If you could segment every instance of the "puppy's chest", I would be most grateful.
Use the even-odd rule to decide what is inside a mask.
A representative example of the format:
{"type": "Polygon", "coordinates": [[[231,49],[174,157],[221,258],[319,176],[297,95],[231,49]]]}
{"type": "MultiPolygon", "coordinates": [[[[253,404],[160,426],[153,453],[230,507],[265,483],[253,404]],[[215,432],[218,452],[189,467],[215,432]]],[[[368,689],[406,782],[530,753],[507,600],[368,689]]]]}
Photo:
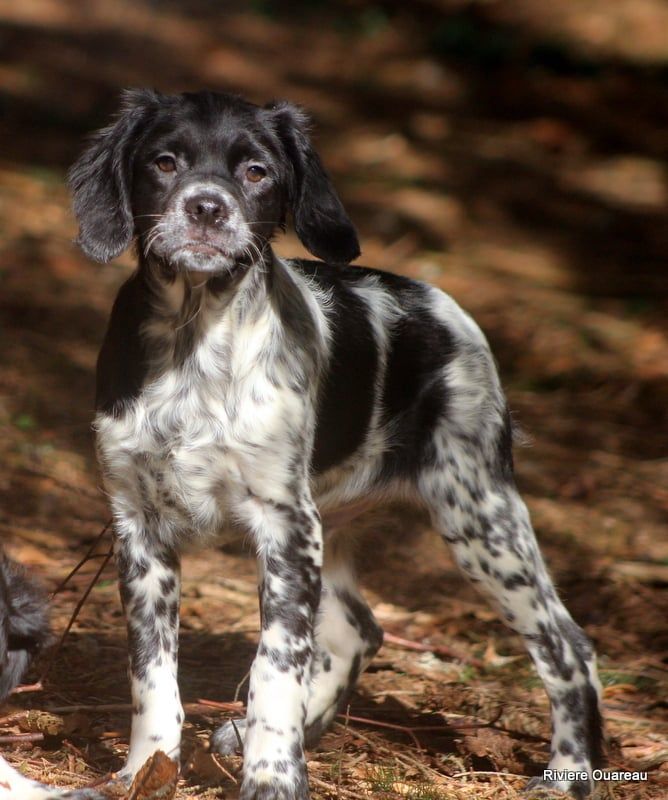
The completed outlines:
{"type": "Polygon", "coordinates": [[[122,418],[98,420],[98,444],[110,494],[119,492],[164,524],[201,531],[214,530],[225,523],[225,513],[253,493],[274,495],[279,489],[270,485],[280,479],[290,461],[304,419],[304,400],[291,386],[290,370],[273,355],[270,341],[240,337],[230,342],[222,332],[206,338],[184,359],[176,346],[156,361],[138,397],[122,418]]]}

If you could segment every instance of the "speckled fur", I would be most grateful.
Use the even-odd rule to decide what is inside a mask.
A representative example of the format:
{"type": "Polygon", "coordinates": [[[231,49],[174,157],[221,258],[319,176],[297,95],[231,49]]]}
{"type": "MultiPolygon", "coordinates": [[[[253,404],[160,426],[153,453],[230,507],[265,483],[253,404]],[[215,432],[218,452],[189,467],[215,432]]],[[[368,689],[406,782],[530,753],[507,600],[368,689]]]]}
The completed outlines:
{"type": "Polygon", "coordinates": [[[0,547],[0,702],[4,701],[10,693],[23,678],[30,664],[49,641],[48,610],[46,595],[41,589],[20,565],[6,557],[0,547]]]}
{"type": "MultiPolygon", "coordinates": [[[[260,571],[261,637],[250,680],[247,719],[236,726],[244,739],[243,800],[308,798],[304,745],[313,746],[352,692],[356,679],[381,645],[382,633],[357,588],[347,542],[350,519],[371,505],[399,497],[426,509],[466,575],[490,598],[508,625],[522,635],[551,700],[554,726],[550,768],[582,770],[600,766],[602,756],[598,682],[593,648],[558,599],[540,555],[526,510],[513,481],[509,415],[489,346],[477,325],[450,297],[424,284],[379,271],[343,266],[358,254],[356,235],[307,138],[303,113],[284,103],[260,109],[229,95],[166,96],[132,93],[117,124],[101,134],[74,169],[72,179],[83,247],[96,258],[108,259],[138,236],[139,269],[119,293],[99,363],[96,429],[99,457],[114,516],[121,591],[128,622],[134,714],[125,777],[129,780],[157,748],[178,759],[182,714],[177,683],[179,552],[184,540],[213,540],[228,521],[245,527],[254,538],[260,571]],[[273,255],[268,241],[291,207],[298,233],[320,262],[282,260],[273,255]],[[184,199],[200,193],[223,209],[203,222],[184,211],[184,199]],[[159,175],[152,160],[168,147],[175,163],[174,175],[159,175]],[[109,200],[97,174],[107,168],[123,195],[109,200]],[[257,185],[246,177],[249,163],[260,163],[266,174],[257,185]],[[212,267],[195,240],[218,252],[212,267]],[[106,222],[93,217],[106,201],[106,222]]],[[[238,747],[237,734],[228,724],[214,734],[212,747],[226,753],[238,747]]],[[[583,798],[591,787],[586,783],[560,786],[583,798]]]]}

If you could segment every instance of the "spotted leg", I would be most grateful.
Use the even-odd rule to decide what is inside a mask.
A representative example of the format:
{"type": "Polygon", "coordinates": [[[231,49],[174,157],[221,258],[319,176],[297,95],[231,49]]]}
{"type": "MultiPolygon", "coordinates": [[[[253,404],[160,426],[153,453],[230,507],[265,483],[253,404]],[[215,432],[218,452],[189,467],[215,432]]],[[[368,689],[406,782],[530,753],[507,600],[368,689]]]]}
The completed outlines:
{"type": "Polygon", "coordinates": [[[129,671],[133,710],[130,747],[126,764],[120,776],[129,782],[150,756],[159,749],[178,761],[183,714],[177,682],[177,670],[180,568],[178,555],[150,538],[137,535],[117,536],[116,553],[121,595],[127,623],[129,654],[129,671]]]}
{"type": "Polygon", "coordinates": [[[371,611],[358,590],[349,553],[344,543],[333,537],[325,551],[325,564],[323,572],[323,586],[316,627],[316,645],[317,649],[310,689],[305,731],[307,747],[314,746],[339,711],[345,708],[359,676],[368,665],[382,644],[383,634],[371,611]]]}
{"type": "Polygon", "coordinates": [[[592,645],[558,598],[539,551],[526,508],[515,488],[508,463],[500,465],[495,454],[478,452],[469,440],[460,447],[451,438],[447,461],[422,479],[422,493],[431,509],[436,526],[449,544],[460,567],[499,609],[506,623],[522,636],[550,698],[553,730],[550,762],[546,776],[531,780],[530,788],[545,785],[569,792],[577,798],[585,798],[592,788],[591,771],[601,766],[603,758],[602,722],[599,707],[600,687],[592,645]],[[571,780],[564,772],[588,773],[586,778],[571,780]]]}
{"type": "MultiPolygon", "coordinates": [[[[249,502],[253,507],[249,514],[258,545],[258,562],[260,577],[261,636],[257,654],[251,669],[246,722],[236,724],[244,736],[244,774],[240,799],[248,800],[308,800],[308,784],[304,748],[304,729],[314,648],[314,622],[321,591],[322,537],[319,514],[305,492],[290,505],[254,497],[249,502]]],[[[236,746],[236,733],[228,726],[213,734],[212,745],[214,749],[228,751],[236,746]]]]}
{"type": "MultiPolygon", "coordinates": [[[[348,550],[338,538],[333,538],[326,544],[320,604],[316,618],[315,647],[305,726],[305,746],[314,747],[339,710],[344,709],[359,676],[382,644],[382,630],[376,622],[371,611],[358,590],[348,550]]],[[[220,753],[231,754],[237,751],[246,731],[246,720],[240,720],[233,723],[227,722],[213,735],[212,746],[220,753]]]]}

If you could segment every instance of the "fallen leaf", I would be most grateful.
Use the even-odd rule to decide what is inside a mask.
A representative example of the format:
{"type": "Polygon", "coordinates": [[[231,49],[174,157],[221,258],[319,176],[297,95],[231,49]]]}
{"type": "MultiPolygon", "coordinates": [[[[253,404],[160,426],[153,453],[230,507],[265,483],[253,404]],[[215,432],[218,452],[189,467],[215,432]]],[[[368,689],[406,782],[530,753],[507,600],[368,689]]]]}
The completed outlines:
{"type": "Polygon", "coordinates": [[[133,782],[128,795],[128,800],[170,800],[175,796],[178,774],[178,766],[162,751],[156,751],[144,764],[137,774],[133,782]]]}
{"type": "Polygon", "coordinates": [[[30,710],[18,723],[21,730],[27,732],[42,733],[49,736],[57,736],[62,735],[65,731],[65,721],[62,717],[52,713],[39,710],[30,710]]]}
{"type": "Polygon", "coordinates": [[[503,656],[497,653],[494,641],[490,638],[489,640],[483,656],[483,660],[486,666],[497,667],[503,667],[509,664],[525,658],[524,654],[520,655],[503,656]]]}
{"type": "Polygon", "coordinates": [[[185,774],[194,776],[200,781],[204,783],[219,783],[225,780],[231,780],[237,784],[237,780],[231,772],[224,768],[218,756],[202,747],[195,750],[189,760],[185,768],[185,774]]]}
{"type": "Polygon", "coordinates": [[[668,762],[668,748],[664,742],[658,742],[636,738],[622,744],[622,751],[625,761],[633,765],[633,769],[651,769],[668,762]]]}

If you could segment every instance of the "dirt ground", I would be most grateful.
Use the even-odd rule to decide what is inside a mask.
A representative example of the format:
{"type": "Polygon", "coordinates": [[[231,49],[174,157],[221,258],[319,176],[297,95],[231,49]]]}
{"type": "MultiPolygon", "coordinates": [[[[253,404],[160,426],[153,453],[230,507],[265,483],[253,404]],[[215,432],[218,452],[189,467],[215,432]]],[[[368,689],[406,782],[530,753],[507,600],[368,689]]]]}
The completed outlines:
{"type": "MultiPolygon", "coordinates": [[[[115,291],[133,267],[130,253],[106,267],[89,263],[70,243],[76,233],[63,178],[87,131],[104,124],[123,85],[151,85],[164,90],[208,87],[240,91],[256,101],[285,96],[309,108],[317,124],[317,144],[361,233],[364,263],[431,281],[453,295],[483,326],[496,353],[512,409],[528,443],[516,453],[518,480],[561,595],[599,649],[612,768],[647,771],[647,781],[602,785],[600,796],[620,800],[668,797],[668,278],[668,182],[668,10],[662,0],[515,0],[511,2],[315,3],[113,0],[0,0],[0,362],[0,535],[8,550],[54,589],[93,544],[109,516],[94,462],[90,427],[95,358],[115,291]]],[[[513,798],[547,760],[549,725],[547,700],[518,640],[462,579],[442,545],[417,519],[403,514],[359,549],[365,593],[390,637],[363,678],[348,710],[309,758],[314,798],[513,798]]],[[[2,753],[28,775],[78,787],[118,768],[127,747],[129,716],[123,621],[111,563],[103,569],[61,650],[42,659],[32,677],[44,675],[42,691],[18,693],[0,713],[2,753]]],[[[186,764],[176,797],[236,797],[240,760],[213,758],[204,751],[208,735],[225,717],[252,659],[258,631],[254,562],[234,543],[221,549],[191,552],[185,562],[180,680],[186,711],[186,764]]],[[[111,546],[107,533],[76,577],[54,597],[53,628],[60,635],[111,546]]],[[[277,243],[281,254],[302,253],[292,233],[277,243]]]]}

